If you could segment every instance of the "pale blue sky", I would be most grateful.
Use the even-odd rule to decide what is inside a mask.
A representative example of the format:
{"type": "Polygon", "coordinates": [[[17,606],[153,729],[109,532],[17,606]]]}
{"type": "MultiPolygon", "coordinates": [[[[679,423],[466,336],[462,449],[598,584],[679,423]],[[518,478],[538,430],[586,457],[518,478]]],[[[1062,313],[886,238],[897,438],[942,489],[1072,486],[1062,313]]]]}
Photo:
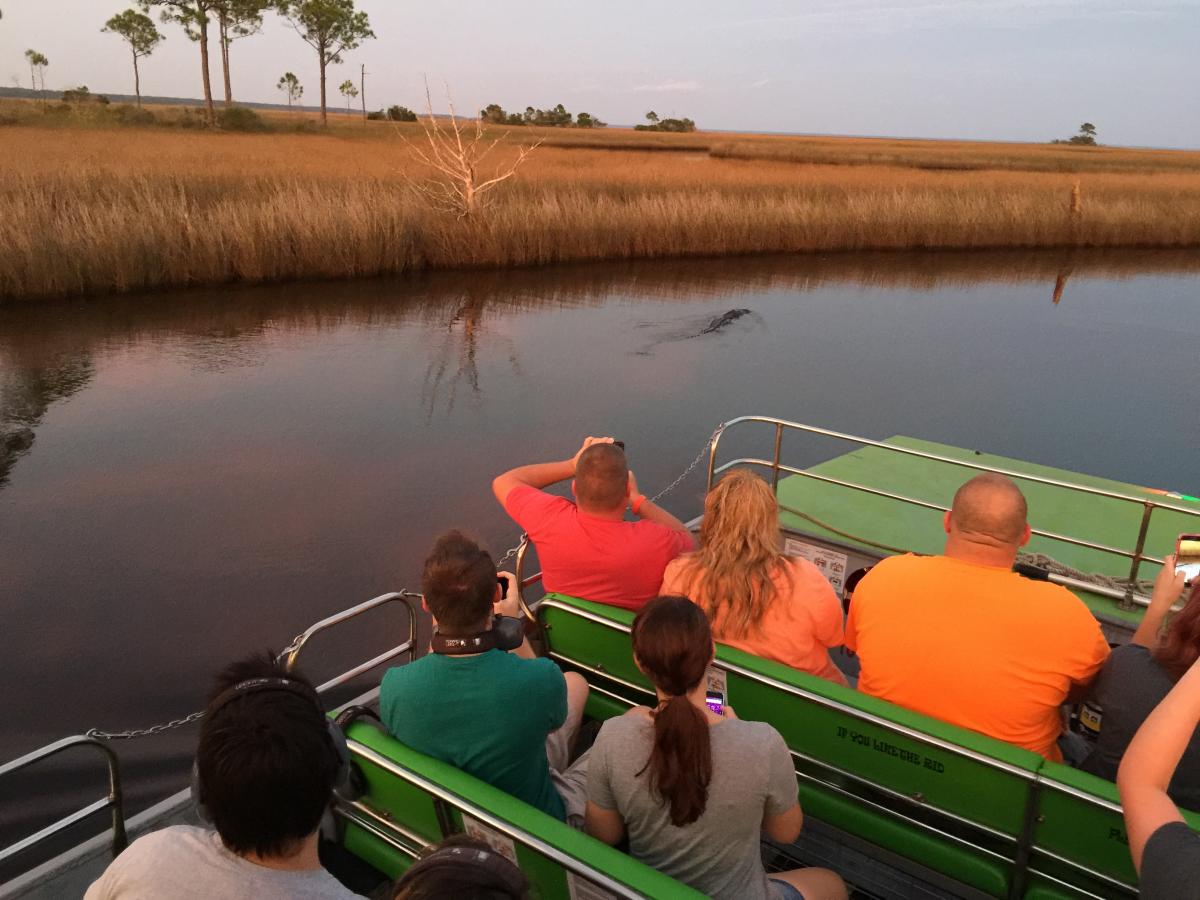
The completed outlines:
{"type": "MultiPolygon", "coordinates": [[[[741,0],[575,2],[571,0],[445,0],[439,3],[359,0],[378,34],[331,72],[333,86],[367,64],[369,105],[420,105],[422,73],[436,86],[448,81],[461,108],[472,111],[491,101],[510,109],[563,103],[572,111],[586,110],[612,123],[633,123],[649,109],[693,117],[702,128],[1038,141],[1070,134],[1084,118],[1097,124],[1103,143],[1200,148],[1200,0],[741,0]]],[[[99,31],[106,17],[132,4],[102,0],[0,0],[0,80],[29,85],[22,52],[30,46],[48,55],[47,86],[59,88],[85,83],[94,90],[132,92],[132,71],[122,41],[99,31]]],[[[316,55],[280,20],[271,15],[262,34],[233,45],[235,98],[280,102],[274,86],[283,70],[293,70],[305,85],[305,102],[316,102],[316,55]]],[[[163,25],[167,39],[141,68],[145,93],[199,96],[199,53],[176,26],[163,25]]],[[[214,47],[214,92],[219,95],[219,67],[214,47]]]]}

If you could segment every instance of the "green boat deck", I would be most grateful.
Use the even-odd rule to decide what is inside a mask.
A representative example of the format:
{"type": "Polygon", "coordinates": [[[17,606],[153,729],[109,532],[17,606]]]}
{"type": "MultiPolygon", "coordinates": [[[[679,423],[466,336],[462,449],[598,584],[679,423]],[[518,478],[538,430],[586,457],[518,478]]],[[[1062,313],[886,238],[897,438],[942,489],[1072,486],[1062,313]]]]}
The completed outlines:
{"type": "MultiPolygon", "coordinates": [[[[822,520],[842,532],[922,554],[941,553],[945,539],[941,512],[796,475],[781,479],[777,490],[780,502],[822,520]]],[[[1038,529],[1133,552],[1136,546],[1143,510],[1142,505],[1018,478],[1017,482],[1028,499],[1030,524],[1038,529]]],[[[956,489],[973,474],[966,468],[867,446],[811,467],[813,473],[949,507],[956,489]]],[[[1000,469],[1110,491],[1143,500],[1163,502],[1200,513],[1200,504],[1187,499],[1165,498],[1162,493],[1116,481],[903,436],[890,437],[883,443],[1000,469]]],[[[1035,535],[1024,550],[1041,553],[1082,572],[1118,577],[1129,575],[1130,561],[1124,557],[1035,535]]],[[[1171,553],[1179,533],[1200,531],[1200,519],[1171,509],[1158,508],[1151,517],[1144,553],[1158,557],[1171,553]]],[[[877,554],[885,551],[835,533],[786,512],[781,516],[783,526],[877,554]]],[[[1141,609],[1123,610],[1114,599],[1084,591],[1076,591],[1095,613],[1133,623],[1141,618],[1141,609]]],[[[1144,560],[1138,578],[1154,579],[1162,564],[1144,560]]]]}

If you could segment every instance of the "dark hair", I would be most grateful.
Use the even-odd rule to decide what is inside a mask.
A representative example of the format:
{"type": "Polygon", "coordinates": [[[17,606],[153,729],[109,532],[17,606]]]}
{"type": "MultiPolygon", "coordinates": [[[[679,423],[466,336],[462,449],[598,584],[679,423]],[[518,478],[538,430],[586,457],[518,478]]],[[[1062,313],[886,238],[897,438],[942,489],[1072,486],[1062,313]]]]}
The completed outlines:
{"type": "Polygon", "coordinates": [[[529,881],[520,869],[482,842],[466,835],[453,835],[432,848],[399,879],[395,886],[394,900],[443,900],[448,897],[457,900],[525,900],[529,895],[529,881]],[[462,860],[455,860],[453,854],[442,854],[447,850],[459,850],[462,860]],[[437,861],[430,858],[439,854],[437,861]]]}
{"type": "Polygon", "coordinates": [[[448,633],[457,632],[477,626],[492,612],[497,588],[497,570],[491,556],[476,543],[458,530],[451,530],[438,538],[430,554],[425,561],[422,577],[422,591],[430,611],[441,630],[448,633]]]}
{"type": "Polygon", "coordinates": [[[589,447],[580,454],[575,470],[575,496],[583,504],[597,509],[612,510],[622,506],[627,495],[629,470],[624,450],[612,443],[598,443],[589,447]]]}
{"type": "Polygon", "coordinates": [[[1183,608],[1173,618],[1152,652],[1153,658],[1177,681],[1200,657],[1200,583],[1193,586],[1183,608]]]}
{"type": "Polygon", "coordinates": [[[632,626],[633,649],[640,665],[656,686],[670,698],[654,712],[654,745],[646,765],[637,773],[639,777],[648,770],[650,789],[669,805],[672,824],[678,827],[695,822],[704,813],[712,771],[712,761],[709,728],[705,715],[689,701],[686,695],[705,678],[706,668],[712,659],[713,647],[710,625],[703,611],[685,597],[666,596],[653,599],[642,608],[632,626]]]}
{"type": "Polygon", "coordinates": [[[251,691],[223,702],[203,717],[196,758],[201,798],[226,848],[242,856],[252,852],[263,857],[288,856],[296,851],[298,843],[315,831],[328,805],[340,764],[316,691],[302,673],[286,671],[271,652],[234,662],[219,673],[208,701],[210,708],[218,697],[241,682],[265,678],[284,678],[307,689],[311,694],[278,689],[251,691]]]}

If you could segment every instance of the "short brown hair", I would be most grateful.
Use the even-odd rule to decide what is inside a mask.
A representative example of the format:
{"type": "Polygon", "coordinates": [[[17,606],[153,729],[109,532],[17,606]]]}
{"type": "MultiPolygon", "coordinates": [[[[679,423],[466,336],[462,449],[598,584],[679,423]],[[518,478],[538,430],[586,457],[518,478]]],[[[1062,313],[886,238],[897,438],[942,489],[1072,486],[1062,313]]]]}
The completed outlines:
{"type": "Polygon", "coordinates": [[[1027,521],[1027,505],[1024,495],[1012,479],[997,473],[985,472],[969,480],[958,489],[952,502],[951,521],[960,531],[987,536],[1005,543],[1015,544],[1021,540],[1027,521]]]}
{"type": "Polygon", "coordinates": [[[575,476],[575,493],[578,500],[585,505],[598,509],[611,510],[623,505],[627,492],[629,470],[624,450],[612,443],[598,443],[589,447],[581,453],[577,462],[575,476]]]}
{"type": "Polygon", "coordinates": [[[452,530],[439,537],[424,564],[421,585],[426,603],[439,628],[455,630],[476,626],[492,612],[497,586],[497,570],[489,553],[460,531],[452,530]]]}

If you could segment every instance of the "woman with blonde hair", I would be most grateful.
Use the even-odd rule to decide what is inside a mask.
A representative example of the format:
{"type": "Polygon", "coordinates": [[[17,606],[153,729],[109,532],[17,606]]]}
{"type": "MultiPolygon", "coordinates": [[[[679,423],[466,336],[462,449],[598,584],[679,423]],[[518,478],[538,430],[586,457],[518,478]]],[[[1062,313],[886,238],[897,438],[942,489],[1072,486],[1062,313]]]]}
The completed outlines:
{"type": "Polygon", "coordinates": [[[843,643],[843,617],[840,602],[828,581],[811,562],[782,553],[778,502],[767,483],[747,469],[730,471],[707,495],[700,535],[701,550],[676,559],[667,567],[660,593],[688,596],[709,616],[716,640],[745,651],[845,685],[846,678],[831,661],[828,650],[843,643]]]}

